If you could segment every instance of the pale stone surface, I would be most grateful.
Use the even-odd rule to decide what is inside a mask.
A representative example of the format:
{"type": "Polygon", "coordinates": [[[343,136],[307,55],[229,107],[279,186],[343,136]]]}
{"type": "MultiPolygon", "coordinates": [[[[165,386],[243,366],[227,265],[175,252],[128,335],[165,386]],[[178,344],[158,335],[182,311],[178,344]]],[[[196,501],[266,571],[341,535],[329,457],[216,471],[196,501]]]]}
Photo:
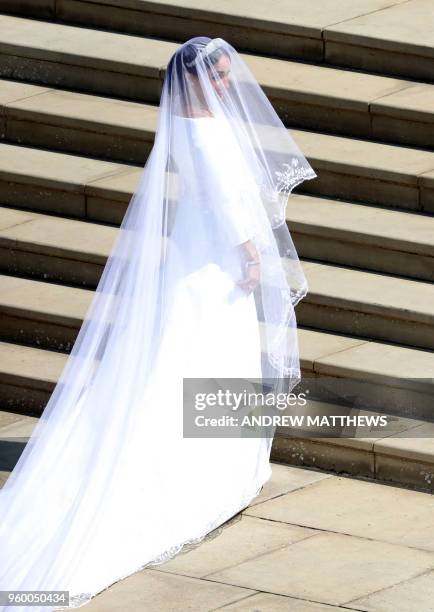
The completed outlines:
{"type": "MultiPolygon", "coordinates": [[[[370,105],[376,104],[375,109],[387,115],[399,115],[404,120],[428,119],[432,110],[430,100],[432,86],[415,86],[409,81],[374,75],[251,55],[243,55],[244,59],[268,94],[293,103],[324,105],[330,112],[338,109],[358,112],[368,120],[365,129],[369,131],[370,105]],[[411,100],[418,94],[419,111],[416,117],[411,100]],[[392,94],[399,94],[396,100],[392,94]],[[412,96],[409,92],[415,90],[412,96]]],[[[94,130],[99,132],[103,129],[105,135],[109,134],[153,140],[157,117],[157,108],[153,106],[70,91],[52,90],[24,83],[13,83],[11,89],[9,81],[4,81],[6,92],[4,92],[6,121],[13,119],[31,121],[58,127],[94,130]]],[[[7,131],[16,138],[20,138],[19,123],[7,131]]]]}
{"type": "MultiPolygon", "coordinates": [[[[304,422],[300,425],[296,423],[277,426],[276,433],[281,436],[285,436],[291,439],[313,440],[319,443],[331,444],[339,446],[344,446],[361,449],[367,452],[372,451],[375,436],[367,436],[370,432],[369,428],[363,426],[343,425],[338,418],[334,424],[331,417],[352,417],[370,415],[369,411],[364,411],[345,406],[341,406],[327,402],[307,400],[305,406],[293,406],[281,413],[293,417],[302,417],[304,422]]],[[[307,384],[306,391],[310,388],[307,384]]],[[[380,430],[377,435],[382,435],[380,430]]]]}
{"type": "Polygon", "coordinates": [[[30,437],[39,419],[36,417],[25,416],[18,420],[2,427],[0,427],[0,441],[7,439],[26,439],[30,437]]]}
{"type": "MultiPolygon", "coordinates": [[[[372,442],[373,446],[372,448],[375,452],[375,446],[378,440],[389,439],[389,437],[398,435],[402,432],[413,433],[419,428],[423,421],[417,419],[398,416],[366,410],[356,409],[353,410],[353,414],[369,417],[377,417],[381,415],[387,418],[387,426],[381,425],[373,426],[371,433],[375,434],[370,437],[366,435],[367,431],[364,427],[354,428],[354,433],[359,437],[351,438],[328,438],[328,443],[347,444],[356,447],[363,448],[366,443],[372,442]]],[[[353,433],[352,429],[349,430],[353,433]]]]}
{"type": "Polygon", "coordinates": [[[431,571],[423,575],[412,578],[386,589],[379,591],[368,596],[353,601],[347,604],[348,608],[370,612],[434,612],[434,572],[431,571]]]}
{"type": "MultiPolygon", "coordinates": [[[[433,366],[430,352],[373,342],[358,341],[337,334],[305,329],[298,329],[302,364],[310,370],[314,367],[323,374],[332,372],[338,375],[354,376],[377,380],[381,383],[406,386],[412,384],[416,389],[431,386],[418,380],[417,376],[433,377],[433,366]],[[408,373],[410,380],[405,378],[408,373]]],[[[3,366],[10,375],[22,372],[27,376],[54,381],[63,361],[63,355],[42,351],[28,347],[21,347],[5,343],[4,355],[9,357],[2,360],[3,366]]],[[[18,278],[16,288],[27,282],[18,278]]],[[[50,291],[55,290],[56,286],[50,286],[50,291]]],[[[66,288],[70,293],[75,290],[66,288]]],[[[19,306],[20,300],[18,295],[17,302],[19,306]]],[[[40,297],[44,298],[44,291],[40,297]]]]}
{"type": "Polygon", "coordinates": [[[350,40],[353,45],[358,43],[373,47],[394,50],[403,50],[417,54],[424,54],[434,57],[434,42],[432,34],[434,27],[434,14],[431,0],[412,0],[405,2],[393,3],[382,10],[373,11],[351,19],[327,27],[326,38],[336,40],[350,40]]]}
{"type": "Polygon", "coordinates": [[[310,264],[306,269],[308,280],[311,284],[311,300],[315,294],[315,302],[325,304],[347,308],[360,312],[380,314],[384,316],[414,321],[430,325],[434,324],[434,284],[396,277],[385,276],[371,272],[327,265],[322,263],[310,264]]]}
{"type": "MultiPolygon", "coordinates": [[[[416,180],[418,175],[434,169],[434,153],[414,149],[381,144],[291,129],[291,134],[307,156],[313,158],[312,163],[315,169],[318,163],[324,170],[351,175],[364,176],[369,183],[374,179],[379,180],[386,185],[391,181],[402,181],[409,184],[415,193],[417,189],[416,180]]],[[[82,185],[103,177],[130,172],[133,168],[125,164],[118,164],[71,155],[2,144],[0,148],[0,177],[7,180],[48,185],[61,189],[73,190],[82,189],[82,185]],[[49,170],[56,166],[56,176],[49,170]]],[[[379,190],[378,198],[390,199],[387,193],[382,195],[379,190]]]]}
{"type": "MultiPolygon", "coordinates": [[[[324,261],[339,265],[374,271],[387,274],[395,274],[406,277],[428,281],[432,281],[434,265],[434,256],[422,254],[425,246],[422,242],[419,253],[418,247],[403,243],[403,247],[395,248],[384,238],[371,237],[367,234],[359,234],[360,240],[356,237],[357,231],[345,230],[340,231],[340,220],[334,220],[333,211],[330,217],[330,226],[326,228],[300,223],[290,223],[293,239],[301,255],[305,258],[324,261]]],[[[365,223],[361,222],[361,233],[365,223]]]]}
{"type": "Polygon", "coordinates": [[[430,351],[370,340],[356,339],[320,330],[306,329],[299,327],[298,332],[301,362],[305,377],[310,376],[315,372],[322,376],[352,378],[363,383],[363,405],[370,409],[383,411],[385,406],[395,414],[411,418],[431,417],[434,391],[432,383],[434,376],[434,362],[430,351]]]}
{"type": "Polygon", "coordinates": [[[34,252],[58,255],[79,261],[104,263],[109,254],[119,229],[101,225],[97,225],[81,221],[40,215],[29,222],[9,229],[0,231],[0,240],[3,238],[13,242],[17,241],[21,247],[34,252]]]}
{"type": "Polygon", "coordinates": [[[314,440],[318,443],[329,444],[341,447],[349,447],[371,453],[374,449],[374,445],[383,439],[388,440],[394,438],[388,438],[397,434],[417,436],[424,422],[420,420],[405,418],[347,406],[342,406],[325,401],[307,400],[305,407],[296,406],[284,411],[283,414],[304,416],[304,426],[292,425],[284,425],[276,427],[276,434],[291,438],[298,436],[314,440]],[[369,418],[373,422],[383,416],[387,417],[387,424],[369,425],[371,424],[343,425],[336,418],[336,425],[331,422],[333,416],[355,418],[363,417],[367,423],[369,418]],[[319,424],[306,425],[307,417],[319,420],[319,424]],[[330,419],[330,426],[324,425],[321,421],[322,417],[330,419]]]}
{"type": "MultiPolygon", "coordinates": [[[[280,467],[286,469],[288,482],[292,474],[300,473],[297,484],[308,485],[248,509],[224,525],[222,532],[197,547],[156,568],[148,568],[117,582],[99,594],[88,604],[89,609],[101,612],[144,609],[152,611],[177,610],[182,599],[182,610],[227,609],[237,611],[270,610],[294,612],[336,612],[340,609],[356,609],[371,612],[395,612],[397,601],[409,602],[408,612],[422,610],[432,594],[432,575],[416,576],[434,568],[434,553],[403,546],[410,546],[408,534],[423,536],[426,541],[431,540],[429,528],[433,508],[425,503],[433,497],[378,484],[327,476],[315,482],[310,481],[311,471],[280,467]],[[275,504],[285,499],[294,499],[298,515],[288,506],[282,521],[275,517],[261,519],[250,515],[260,508],[275,504]],[[363,537],[336,533],[332,521],[363,530],[363,537]],[[303,528],[303,517],[325,517],[327,523],[303,528]],[[383,532],[396,534],[400,546],[384,542],[383,532]],[[327,487],[332,483],[345,483],[350,489],[327,487]],[[368,496],[359,487],[371,488],[368,496]],[[309,499],[301,497],[311,492],[309,499]],[[202,580],[192,577],[201,574],[202,580]]],[[[25,433],[22,423],[15,427],[15,434],[25,433]]],[[[0,487],[7,477],[9,472],[0,472],[0,487]]]]}
{"type": "Polygon", "coordinates": [[[93,180],[88,182],[85,189],[86,193],[90,196],[97,196],[124,201],[128,201],[137,188],[143,170],[140,168],[130,168],[122,172],[111,176],[93,180]]]}
{"type": "Polygon", "coordinates": [[[328,239],[338,239],[344,237],[349,240],[369,246],[381,245],[384,249],[389,248],[403,251],[406,256],[411,252],[434,256],[434,217],[422,216],[416,213],[369,206],[361,206],[356,203],[327,200],[327,214],[324,214],[324,199],[301,194],[292,194],[287,210],[287,219],[292,229],[304,228],[310,233],[321,235],[321,230],[326,230],[328,239]]]}
{"type": "Polygon", "coordinates": [[[339,69],[312,65],[273,58],[269,58],[251,55],[242,55],[244,59],[260,83],[272,93],[279,92],[279,97],[301,102],[329,105],[335,108],[356,110],[369,112],[369,104],[375,100],[410,87],[412,83],[403,79],[399,79],[364,73],[345,71],[339,69]]]}
{"type": "MultiPolygon", "coordinates": [[[[425,320],[429,323],[434,317],[432,306],[434,299],[434,287],[426,283],[418,283],[414,281],[392,278],[385,278],[376,274],[311,263],[306,268],[308,279],[315,302],[324,301],[332,303],[336,306],[336,301],[340,302],[341,307],[350,308],[355,305],[358,310],[364,310],[371,312],[377,310],[385,316],[401,311],[401,315],[416,321],[425,320]],[[402,282],[408,287],[414,288],[414,296],[402,290],[402,282]],[[353,290],[356,283],[359,288],[357,292],[360,301],[356,301],[356,295],[353,290]],[[380,301],[376,292],[383,291],[386,285],[388,291],[380,294],[380,301]],[[363,293],[359,287],[363,286],[363,293]],[[416,298],[416,294],[419,298],[419,303],[416,298]]],[[[26,291],[26,283],[30,282],[23,279],[14,279],[6,276],[2,281],[4,288],[4,305],[8,304],[7,296],[17,308],[22,302],[22,291],[26,291]]],[[[54,286],[49,289],[57,295],[70,294],[72,298],[72,303],[83,302],[83,291],[67,287],[54,286]]],[[[46,302],[46,291],[44,286],[39,283],[33,283],[31,291],[39,293],[41,303],[34,302],[38,306],[56,313],[46,302]]],[[[417,375],[421,375],[420,370],[417,375]]],[[[68,305],[69,312],[71,307],[68,305]]]]}
{"type": "Polygon", "coordinates": [[[222,584],[148,569],[137,573],[111,586],[93,599],[86,606],[90,612],[135,612],[142,610],[148,612],[179,611],[180,600],[182,602],[182,612],[197,612],[201,610],[212,610],[243,599],[256,591],[226,584],[222,584]]]}
{"type": "Polygon", "coordinates": [[[89,29],[39,21],[27,20],[17,17],[0,15],[0,30],[2,34],[0,41],[0,52],[26,57],[55,61],[87,67],[97,67],[139,75],[159,78],[159,69],[166,66],[168,61],[179,45],[161,40],[157,45],[151,39],[95,30],[89,35],[89,29]]]}
{"type": "Polygon", "coordinates": [[[434,87],[430,84],[414,84],[411,86],[405,87],[400,90],[383,96],[371,102],[370,107],[372,113],[379,113],[407,119],[412,119],[432,124],[434,120],[434,87]]]}
{"type": "Polygon", "coordinates": [[[43,350],[35,347],[23,346],[5,342],[0,342],[0,350],[1,378],[17,381],[27,380],[28,385],[28,379],[32,379],[32,384],[38,383],[38,386],[42,386],[52,388],[52,385],[56,383],[65,364],[67,356],[59,352],[43,350]]]}
{"type": "Polygon", "coordinates": [[[16,210],[5,208],[1,208],[0,227],[0,231],[2,235],[4,231],[10,230],[19,226],[26,223],[34,218],[35,218],[35,214],[29,211],[16,210]]]}
{"type": "Polygon", "coordinates": [[[341,353],[345,353],[351,349],[366,343],[368,341],[348,337],[331,332],[324,333],[319,330],[304,329],[300,328],[298,331],[299,344],[302,361],[302,367],[311,370],[316,362],[328,359],[332,360],[334,355],[341,353]]]}
{"type": "Polygon", "coordinates": [[[434,468],[434,423],[421,423],[418,427],[410,431],[404,431],[397,433],[392,437],[379,440],[375,442],[374,450],[378,453],[401,457],[406,459],[428,463],[432,463],[434,468]]]}
{"type": "Polygon", "coordinates": [[[125,171],[125,165],[73,155],[0,143],[0,179],[18,181],[22,183],[27,183],[71,191],[83,191],[85,183],[93,180],[125,171]]]}
{"type": "Polygon", "coordinates": [[[237,603],[221,608],[222,611],[237,612],[337,612],[345,610],[340,607],[325,605],[294,598],[262,593],[258,593],[244,599],[237,603]]]}
{"type": "Polygon", "coordinates": [[[292,129],[291,133],[307,157],[314,159],[320,159],[326,168],[337,164],[341,172],[348,173],[357,167],[357,176],[371,178],[376,175],[384,180],[401,181],[405,183],[415,184],[416,176],[434,170],[434,153],[409,147],[402,147],[351,138],[347,138],[292,129]]]}
{"type": "Polygon", "coordinates": [[[65,324],[74,325],[81,324],[93,295],[92,291],[84,289],[45,283],[16,277],[0,276],[1,311],[17,313],[31,311],[32,317],[38,320],[53,319],[65,324]]]}
{"type": "Polygon", "coordinates": [[[263,489],[259,495],[251,502],[250,507],[254,506],[268,500],[298,489],[306,487],[315,482],[331,477],[331,475],[323,472],[311,470],[301,469],[300,468],[272,462],[271,464],[272,470],[272,477],[265,484],[263,489]]]}
{"type": "Polygon", "coordinates": [[[316,370],[324,374],[341,373],[345,372],[351,376],[361,376],[365,379],[375,380],[384,384],[398,384],[402,387],[432,392],[432,383],[428,380],[434,377],[434,364],[431,352],[410,347],[396,346],[380,342],[366,341],[350,347],[343,351],[330,351],[328,355],[318,356],[316,363],[316,370]]]}
{"type": "Polygon", "coordinates": [[[11,425],[23,420],[23,416],[19,414],[5,411],[2,410],[0,413],[0,438],[2,433],[3,428],[7,428],[11,425]]]}
{"type": "Polygon", "coordinates": [[[432,520],[434,509],[434,497],[426,493],[402,489],[390,486],[381,486],[374,482],[345,478],[337,476],[314,484],[309,487],[263,503],[245,511],[247,515],[318,529],[343,533],[416,548],[434,551],[434,524],[432,520]]]}
{"type": "MultiPolygon", "coordinates": [[[[250,23],[254,22],[258,26],[272,27],[277,31],[289,32],[295,29],[308,28],[310,33],[325,26],[348,19],[398,3],[405,0],[354,0],[350,3],[340,0],[324,0],[319,5],[315,0],[311,0],[301,3],[296,0],[277,0],[270,5],[261,3],[247,4],[245,0],[221,0],[217,9],[212,0],[201,0],[199,7],[196,1],[172,0],[169,5],[166,0],[157,0],[152,4],[159,7],[159,11],[178,15],[187,14],[205,17],[213,21],[217,20],[228,21],[232,23],[245,23],[247,15],[250,23]]],[[[147,3],[142,0],[97,0],[97,4],[108,5],[120,5],[126,8],[134,9],[147,8],[147,3]]]]}
{"type": "Polygon", "coordinates": [[[8,478],[10,474],[10,473],[11,472],[7,471],[0,470],[0,488],[2,487],[8,478]]]}
{"type": "Polygon", "coordinates": [[[72,127],[80,126],[86,129],[100,130],[103,128],[105,134],[115,133],[125,136],[136,136],[145,139],[147,131],[153,137],[156,127],[158,108],[133,102],[68,91],[52,90],[45,93],[29,97],[9,104],[6,110],[7,116],[31,119],[36,122],[47,122],[51,125],[72,127]]]}
{"type": "Polygon", "coordinates": [[[254,517],[242,516],[240,520],[226,526],[216,537],[205,542],[196,548],[178,556],[161,566],[161,570],[194,577],[204,577],[209,574],[257,557],[274,550],[314,535],[316,531],[291,525],[264,520],[254,517]]]}
{"type": "Polygon", "coordinates": [[[7,105],[18,101],[19,100],[25,100],[33,96],[50,91],[50,88],[42,87],[36,85],[25,83],[3,80],[1,80],[0,97],[0,106],[7,105]]]}
{"type": "MultiPolygon", "coordinates": [[[[434,553],[410,549],[400,546],[334,533],[321,533],[304,540],[208,576],[211,579],[247,588],[254,588],[272,593],[302,598],[337,605],[387,587],[434,567],[434,553]]],[[[315,505],[322,505],[322,498],[316,498],[315,505]]],[[[341,504],[341,498],[337,498],[341,504]]]]}
{"type": "MultiPolygon", "coordinates": [[[[403,344],[411,347],[415,346],[432,350],[434,346],[434,327],[431,322],[427,323],[418,320],[411,311],[408,317],[399,309],[397,317],[392,309],[385,307],[383,312],[372,312],[366,307],[366,303],[362,303],[354,308],[346,303],[333,304],[331,299],[329,304],[323,304],[323,294],[319,299],[314,298],[310,301],[305,301],[298,320],[300,325],[331,329],[340,333],[365,337],[393,343],[403,344]]],[[[421,413],[409,412],[406,416],[422,416],[421,413]]],[[[368,408],[376,408],[376,405],[368,404],[368,408]]]]}

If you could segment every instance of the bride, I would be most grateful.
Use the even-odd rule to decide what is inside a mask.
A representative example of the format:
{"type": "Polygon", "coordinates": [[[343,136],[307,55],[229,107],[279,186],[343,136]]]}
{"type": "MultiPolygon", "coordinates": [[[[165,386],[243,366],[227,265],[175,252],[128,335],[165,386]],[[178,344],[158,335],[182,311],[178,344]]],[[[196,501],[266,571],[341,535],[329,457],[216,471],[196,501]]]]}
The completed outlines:
{"type": "Polygon", "coordinates": [[[185,379],[270,379],[276,389],[288,392],[301,380],[294,307],[307,291],[307,283],[284,217],[289,194],[297,184],[317,176],[276,114],[251,72],[233,47],[221,38],[195,37],[179,47],[166,68],[154,145],[125,215],[82,326],[55,389],[29,441],[0,494],[0,590],[19,591],[10,610],[21,610],[32,602],[32,611],[66,609],[68,601],[52,598],[44,606],[19,597],[21,591],[69,591],[70,607],[80,607],[109,585],[143,568],[161,563],[175,556],[187,543],[196,543],[248,505],[272,474],[269,461],[272,437],[192,435],[184,429],[189,416],[182,402],[185,379]]]}

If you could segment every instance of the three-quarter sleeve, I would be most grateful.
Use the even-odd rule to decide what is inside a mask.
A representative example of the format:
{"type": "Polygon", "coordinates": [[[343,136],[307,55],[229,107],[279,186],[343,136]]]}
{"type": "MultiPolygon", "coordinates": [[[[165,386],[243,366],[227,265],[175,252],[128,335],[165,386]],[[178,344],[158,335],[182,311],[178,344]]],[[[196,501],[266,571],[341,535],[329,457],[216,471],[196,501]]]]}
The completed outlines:
{"type": "Polygon", "coordinates": [[[238,147],[230,146],[230,141],[216,130],[211,133],[212,141],[208,141],[207,146],[201,148],[201,163],[199,168],[202,184],[207,186],[203,191],[204,201],[204,206],[212,210],[220,231],[232,247],[254,239],[258,231],[256,210],[259,196],[257,186],[238,147]]]}
{"type": "Polygon", "coordinates": [[[232,193],[228,195],[222,192],[220,198],[215,199],[214,209],[216,214],[220,219],[222,229],[228,240],[231,245],[235,246],[254,239],[256,233],[252,221],[251,215],[249,215],[247,196],[236,189],[232,193]]]}

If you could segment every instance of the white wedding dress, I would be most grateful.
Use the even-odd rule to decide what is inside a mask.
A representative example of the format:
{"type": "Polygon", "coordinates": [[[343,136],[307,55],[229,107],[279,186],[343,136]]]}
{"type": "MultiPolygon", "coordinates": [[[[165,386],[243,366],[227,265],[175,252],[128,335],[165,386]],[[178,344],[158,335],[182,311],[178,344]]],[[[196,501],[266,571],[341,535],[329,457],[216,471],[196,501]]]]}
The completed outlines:
{"type": "MultiPolygon", "coordinates": [[[[49,462],[55,463],[56,457],[47,457],[47,464],[41,467],[45,502],[28,510],[1,551],[0,589],[50,589],[69,590],[74,607],[79,607],[108,586],[148,565],[155,565],[170,559],[188,542],[197,542],[248,505],[272,474],[269,459],[272,439],[265,438],[183,438],[182,377],[261,377],[261,342],[254,295],[236,286],[236,281],[244,277],[236,245],[249,239],[253,230],[240,205],[237,180],[245,171],[237,154],[228,144],[229,133],[214,117],[196,118],[178,117],[172,147],[177,147],[177,135],[188,125],[196,158],[202,154],[224,155],[227,163],[214,165],[217,173],[221,167],[221,174],[200,201],[189,198],[188,182],[191,172],[188,156],[177,155],[178,160],[185,160],[185,167],[177,168],[181,181],[176,209],[176,219],[168,248],[182,257],[182,266],[177,266],[178,257],[171,257],[172,266],[168,271],[176,280],[164,321],[164,334],[145,393],[139,405],[119,406],[120,423],[123,412],[136,411],[134,431],[126,441],[114,472],[104,475],[104,458],[120,445],[115,422],[109,435],[105,431],[100,443],[98,470],[87,475],[79,505],[70,504],[68,516],[60,516],[60,495],[67,495],[68,483],[82,476],[79,461],[81,450],[89,434],[89,424],[78,419],[64,449],[70,456],[69,468],[61,483],[50,477],[49,462]],[[104,508],[99,507],[98,494],[104,486],[104,508]],[[27,550],[26,555],[14,560],[15,550],[27,550]],[[91,521],[96,511],[99,515],[98,522],[91,521]],[[191,235],[191,227],[203,229],[191,235]],[[211,248],[216,242],[223,247],[211,248]]],[[[31,611],[56,610],[63,607],[33,606],[31,611]]],[[[10,612],[30,608],[10,606],[10,612]]]]}

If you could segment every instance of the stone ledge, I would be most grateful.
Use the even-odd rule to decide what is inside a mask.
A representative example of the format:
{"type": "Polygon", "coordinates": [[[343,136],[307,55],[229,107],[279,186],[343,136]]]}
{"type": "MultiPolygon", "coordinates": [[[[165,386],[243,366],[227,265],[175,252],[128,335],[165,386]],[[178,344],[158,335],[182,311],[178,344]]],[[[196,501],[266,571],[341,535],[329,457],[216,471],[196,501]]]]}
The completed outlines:
{"type": "MultiPolygon", "coordinates": [[[[431,352],[368,340],[358,339],[339,334],[317,330],[307,329],[300,326],[298,332],[300,351],[300,358],[303,376],[322,375],[354,380],[360,379],[372,384],[377,398],[381,395],[381,412],[389,406],[388,414],[402,418],[417,420],[434,418],[432,409],[434,392],[432,381],[434,377],[434,365],[431,352]],[[412,403],[423,405],[419,414],[410,414],[407,407],[412,403]],[[401,405],[398,402],[399,397],[403,398],[401,405]]],[[[14,387],[14,398],[19,387],[47,391],[52,389],[67,358],[66,354],[45,349],[6,342],[1,342],[0,347],[0,387],[5,398],[7,384],[14,387]]],[[[366,395],[365,406],[369,404],[371,397],[366,395]]],[[[22,406],[26,412],[24,402],[22,406]]]]}
{"type": "Polygon", "coordinates": [[[326,470],[390,482],[407,486],[423,491],[434,492],[434,424],[416,420],[399,419],[393,436],[382,438],[327,438],[291,437],[287,434],[277,434],[274,440],[271,455],[272,460],[294,465],[326,470]],[[412,437],[406,437],[411,432],[412,437]]]}

